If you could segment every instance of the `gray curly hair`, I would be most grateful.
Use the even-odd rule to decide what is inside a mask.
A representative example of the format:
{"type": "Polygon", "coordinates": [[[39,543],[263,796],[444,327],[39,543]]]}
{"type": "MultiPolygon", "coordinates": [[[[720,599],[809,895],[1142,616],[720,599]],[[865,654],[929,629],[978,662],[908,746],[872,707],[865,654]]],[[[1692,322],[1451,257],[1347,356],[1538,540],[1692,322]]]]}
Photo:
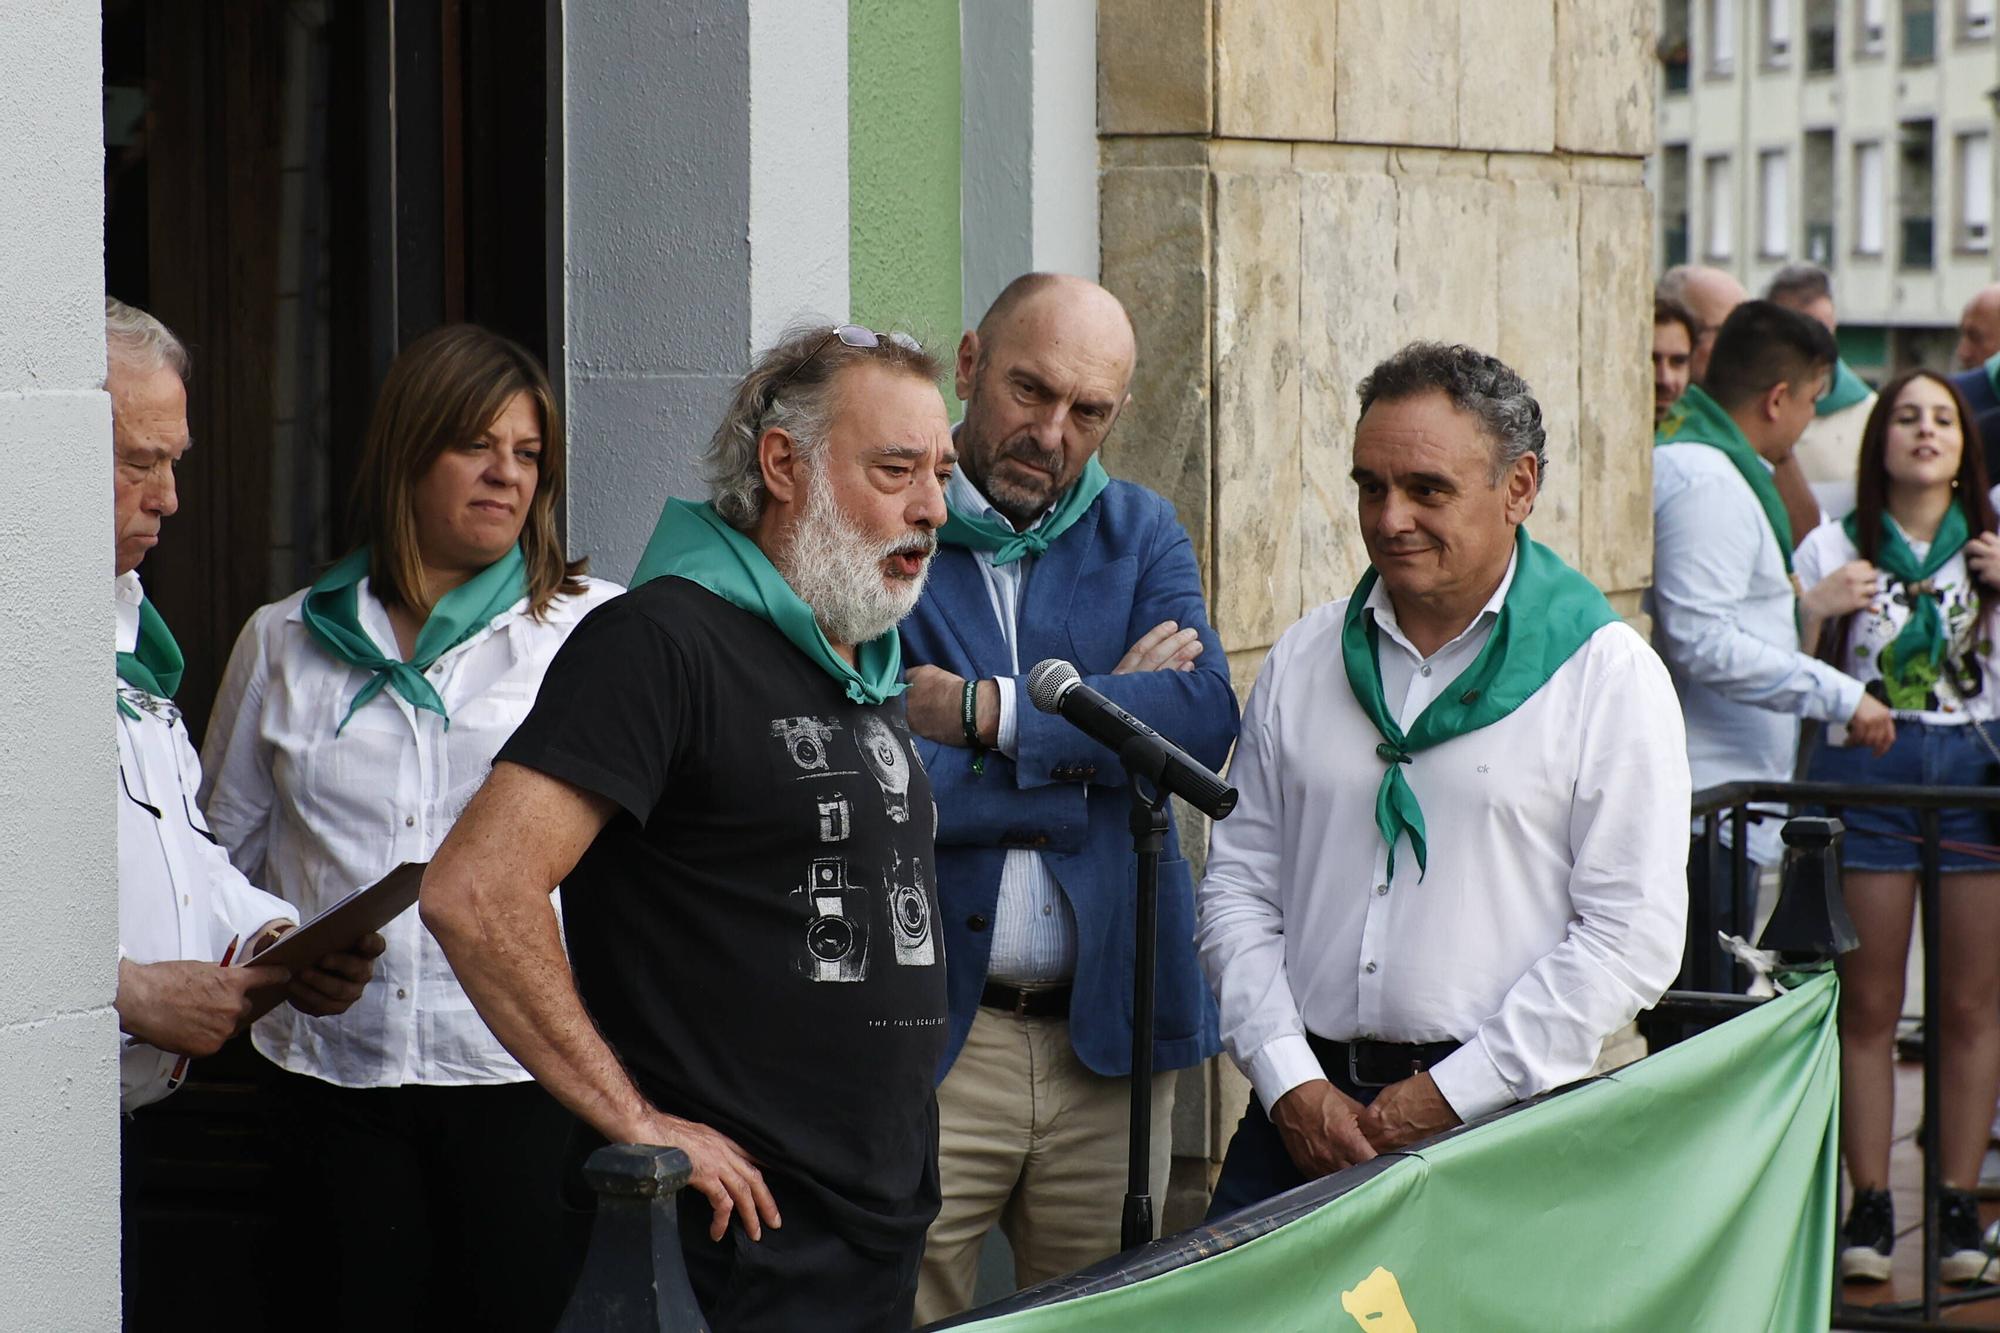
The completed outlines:
{"type": "Polygon", "coordinates": [[[1401,401],[1429,391],[1443,391],[1455,407],[1476,417],[1495,442],[1491,482],[1496,485],[1518,459],[1531,453],[1536,458],[1538,478],[1546,476],[1546,439],[1541,410],[1525,380],[1500,360],[1463,344],[1418,341],[1410,343],[1377,365],[1358,387],[1362,414],[1377,401],[1401,401]]]}
{"type": "Polygon", "coordinates": [[[759,355],[732,393],[729,405],[702,458],[701,470],[717,512],[738,530],[751,530],[761,515],[766,496],[757,444],[767,429],[783,429],[792,437],[803,460],[815,466],[824,448],[835,405],[833,390],[839,372],[850,365],[873,362],[936,384],[941,374],[941,362],[912,338],[881,335],[879,347],[851,347],[835,336],[836,326],[824,321],[800,321],[787,328],[776,343],[759,355]]]}

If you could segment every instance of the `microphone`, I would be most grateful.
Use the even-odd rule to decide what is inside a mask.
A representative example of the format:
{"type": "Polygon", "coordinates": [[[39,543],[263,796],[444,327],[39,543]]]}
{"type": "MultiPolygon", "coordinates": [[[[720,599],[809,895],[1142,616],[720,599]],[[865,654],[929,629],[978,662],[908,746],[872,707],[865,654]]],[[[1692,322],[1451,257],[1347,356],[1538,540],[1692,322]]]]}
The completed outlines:
{"type": "Polygon", "coordinates": [[[1077,728],[1117,753],[1128,771],[1149,779],[1165,790],[1179,796],[1211,818],[1222,819],[1232,811],[1239,797],[1235,789],[1142,721],[1082,682],[1077,667],[1061,659],[1046,659],[1033,668],[1028,677],[1028,694],[1040,711],[1059,714],[1077,728]]]}

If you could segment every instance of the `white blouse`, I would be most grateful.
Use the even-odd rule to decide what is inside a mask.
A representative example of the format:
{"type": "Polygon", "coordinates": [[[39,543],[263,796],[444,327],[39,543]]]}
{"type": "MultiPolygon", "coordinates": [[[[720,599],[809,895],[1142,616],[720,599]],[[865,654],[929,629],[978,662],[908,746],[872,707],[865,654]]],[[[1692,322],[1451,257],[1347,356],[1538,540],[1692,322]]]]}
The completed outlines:
{"type": "MultiPolygon", "coordinates": [[[[1944,668],[1921,703],[1889,699],[1880,683],[1879,653],[1896,639],[1908,622],[1912,609],[1900,586],[1878,568],[1876,592],[1869,606],[1854,615],[1845,649],[1837,665],[1889,705],[1897,717],[1934,724],[1963,724],[1972,718],[1985,723],[2000,716],[2000,680],[1995,677],[1994,621],[1979,615],[1978,588],[1961,549],[1932,576],[1949,639],[1944,668]]],[[[1821,524],[1800,546],[1793,559],[1801,584],[1809,588],[1861,555],[1838,521],[1821,524]]],[[[1920,561],[1928,554],[1929,542],[1908,542],[1920,561]]]]}
{"type": "MultiPolygon", "coordinates": [[[[412,707],[392,688],[384,688],[340,725],[371,673],[336,659],[313,638],[301,618],[304,589],[255,613],[234,648],[205,740],[202,803],[212,827],[244,874],[288,898],[310,917],[401,864],[429,860],[490,770],[494,756],[530,710],[547,666],[576,622],[622,588],[590,579],[582,594],[554,599],[541,622],[530,617],[525,598],[437,660],[426,673],[450,717],[412,707]]],[[[411,908],[384,928],[387,947],[362,998],[341,1016],[308,1021],[286,1006],[255,1025],[252,1041],[265,1056],[287,1070],[349,1087],[510,1083],[529,1078],[481,1021],[436,942],[411,908]]],[[[364,579],[357,590],[357,619],[385,656],[400,657],[389,615],[364,579]]]]}

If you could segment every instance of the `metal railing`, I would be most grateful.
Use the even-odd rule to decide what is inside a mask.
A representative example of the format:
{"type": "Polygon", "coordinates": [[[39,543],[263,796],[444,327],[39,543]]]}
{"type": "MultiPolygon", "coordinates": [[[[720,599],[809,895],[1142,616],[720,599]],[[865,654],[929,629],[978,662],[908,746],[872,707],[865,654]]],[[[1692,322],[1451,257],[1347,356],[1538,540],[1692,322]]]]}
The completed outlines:
{"type": "Polygon", "coordinates": [[[1837,1271],[1833,1296],[1833,1327],[1860,1330],[1973,1330],[2000,1333],[2000,1324],[1943,1323],[1945,1308],[2000,1298],[2000,1286],[1975,1286],[1946,1294],[1940,1290],[1937,1214],[1942,1180],[1939,1141],[1940,1043],[1937,1022],[1943,996],[1939,954],[1942,816],[1946,810],[1973,809],[2000,813],[2000,788],[1845,784],[1813,782],[1748,782],[1723,785],[1695,793],[1691,812],[1703,824],[1699,843],[1711,867],[1720,864],[1721,831],[1725,821],[1730,829],[1727,890],[1719,903],[1716,895],[1690,897],[1689,942],[1684,977],[1710,983],[1704,988],[1737,990],[1735,975],[1715,975],[1713,942],[1719,928],[1747,939],[1754,924],[1757,887],[1749,872],[1747,829],[1753,822],[1785,816],[1769,807],[1817,807],[1837,819],[1848,808],[1908,809],[1917,812],[1920,835],[1919,900],[1923,957],[1923,1115],[1918,1139],[1923,1164],[1922,1293],[1919,1299],[1848,1305],[1837,1271]]]}

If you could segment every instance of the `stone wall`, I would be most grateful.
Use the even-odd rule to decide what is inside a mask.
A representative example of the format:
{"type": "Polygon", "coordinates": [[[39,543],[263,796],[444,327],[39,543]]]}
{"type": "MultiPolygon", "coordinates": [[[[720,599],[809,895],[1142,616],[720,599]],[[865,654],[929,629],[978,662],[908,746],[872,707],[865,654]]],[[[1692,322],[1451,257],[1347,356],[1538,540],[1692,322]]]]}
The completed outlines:
{"type": "Polygon", "coordinates": [[[67,0],[17,0],[0,8],[0,244],[0,444],[16,462],[0,502],[0,726],[8,740],[0,755],[0,881],[5,883],[9,927],[0,937],[0,1063],[8,1073],[0,1088],[0,1328],[117,1329],[119,1322],[119,1158],[116,987],[117,938],[111,573],[110,408],[103,391],[103,157],[99,11],[67,0]]]}
{"type": "MultiPolygon", "coordinates": [[[[1525,375],[1544,408],[1550,464],[1531,530],[1593,579],[1631,616],[1650,567],[1650,303],[1652,212],[1642,164],[1653,143],[1653,4],[1630,0],[1099,0],[1102,279],[1132,309],[1142,346],[1132,405],[1106,453],[1107,467],[1173,498],[1201,554],[1213,615],[1244,695],[1267,648],[1305,609],[1348,594],[1365,564],[1348,476],[1357,383],[1378,360],[1413,337],[1465,341],[1499,356],[1525,375]]],[[[1241,1109],[1244,1085],[1223,1068],[1204,1099],[1209,1151],[1218,1152],[1241,1109]]],[[[1202,1116],[1177,1115],[1177,1153],[1190,1152],[1202,1116]]]]}

